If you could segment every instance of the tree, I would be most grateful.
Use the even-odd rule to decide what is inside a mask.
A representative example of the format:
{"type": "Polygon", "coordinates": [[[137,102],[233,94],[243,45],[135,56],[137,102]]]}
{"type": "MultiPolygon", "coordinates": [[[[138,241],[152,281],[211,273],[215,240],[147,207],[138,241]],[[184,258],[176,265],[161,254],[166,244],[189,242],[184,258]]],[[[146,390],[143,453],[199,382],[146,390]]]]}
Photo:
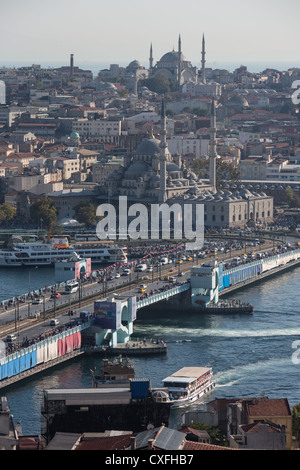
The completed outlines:
{"type": "Polygon", "coordinates": [[[285,192],[287,200],[288,203],[290,207],[299,208],[300,206],[300,197],[296,194],[295,194],[291,188],[286,188],[285,192]]]}
{"type": "MultiPolygon", "coordinates": [[[[216,165],[216,182],[217,188],[221,188],[225,183],[234,184],[240,180],[240,172],[236,166],[230,163],[225,162],[218,158],[216,165]]],[[[193,170],[199,177],[206,178],[209,173],[209,159],[196,158],[192,165],[193,170]]]]}
{"type": "Polygon", "coordinates": [[[205,430],[209,435],[211,440],[211,444],[221,446],[228,447],[228,443],[224,434],[217,426],[211,426],[204,423],[196,422],[192,424],[191,423],[190,427],[197,430],[205,430]]]}
{"type": "Polygon", "coordinates": [[[223,187],[224,183],[227,183],[232,184],[237,183],[240,179],[240,172],[238,168],[234,165],[230,163],[222,161],[223,160],[219,158],[218,160],[217,158],[216,171],[216,184],[217,188],[219,188],[223,187]]]}
{"type": "Polygon", "coordinates": [[[10,220],[14,217],[16,213],[16,209],[8,204],[5,203],[0,205],[0,223],[4,222],[5,221],[10,220]]]}
{"type": "Polygon", "coordinates": [[[35,222],[38,226],[42,218],[43,222],[43,226],[50,227],[51,224],[57,220],[58,211],[55,206],[53,201],[50,198],[46,197],[36,201],[36,202],[31,205],[30,210],[30,216],[33,222],[35,222]]]}
{"type": "Polygon", "coordinates": [[[300,403],[298,403],[293,407],[292,414],[292,430],[293,436],[295,436],[298,441],[300,438],[300,403]]]}
{"type": "Polygon", "coordinates": [[[285,192],[288,204],[290,205],[288,206],[291,206],[294,195],[293,190],[290,188],[286,188],[285,192]]]}
{"type": "Polygon", "coordinates": [[[147,79],[141,80],[140,83],[142,86],[146,86],[149,90],[159,94],[163,94],[167,93],[176,89],[175,84],[163,75],[156,75],[155,77],[147,79]]]}
{"type": "Polygon", "coordinates": [[[121,98],[127,98],[129,93],[128,91],[129,90],[125,88],[121,90],[120,90],[117,92],[121,98]]]}
{"type": "Polygon", "coordinates": [[[192,166],[193,172],[197,174],[198,176],[203,178],[207,177],[209,170],[209,160],[201,158],[197,158],[193,161],[192,166]]]}
{"type": "Polygon", "coordinates": [[[94,224],[97,221],[96,210],[95,206],[91,203],[83,201],[74,207],[75,217],[78,222],[81,223],[85,224],[86,226],[90,226],[94,224]]]}

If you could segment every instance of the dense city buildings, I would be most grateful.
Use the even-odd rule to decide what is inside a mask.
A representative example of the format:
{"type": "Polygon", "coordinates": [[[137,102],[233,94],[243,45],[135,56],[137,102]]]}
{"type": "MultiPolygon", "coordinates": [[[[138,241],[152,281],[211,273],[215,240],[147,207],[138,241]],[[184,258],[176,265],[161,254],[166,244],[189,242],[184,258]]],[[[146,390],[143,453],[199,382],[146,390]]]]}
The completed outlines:
{"type": "Polygon", "coordinates": [[[233,71],[207,68],[206,61],[209,50],[204,34],[199,44],[200,69],[193,65],[183,54],[184,42],[179,34],[177,51],[166,52],[156,63],[154,59],[155,47],[151,44],[148,70],[137,60],[132,60],[126,68],[113,63],[108,70],[100,70],[97,76],[76,66],[75,56],[71,53],[69,66],[45,70],[39,64],[15,69],[1,68],[0,141],[1,198],[16,208],[20,207],[19,199],[26,194],[28,201],[33,201],[39,196],[67,198],[60,204],[70,208],[60,214],[74,217],[73,204],[69,206],[69,192],[76,188],[75,200],[87,191],[94,204],[126,195],[130,200],[170,202],[202,202],[205,207],[205,222],[207,226],[235,227],[253,223],[264,226],[271,222],[274,214],[273,192],[278,185],[284,201],[287,184],[292,185],[295,195],[299,191],[300,179],[299,109],[291,100],[291,85],[300,75],[300,69],[278,70],[266,69],[259,73],[250,73],[244,65],[233,71]],[[227,173],[218,178],[219,165],[226,165],[227,173]],[[236,170],[234,179],[231,173],[236,170]]]}
{"type": "MultiPolygon", "coordinates": [[[[78,345],[67,335],[57,348],[75,349],[112,347],[122,344],[129,348],[136,312],[144,307],[136,304],[158,295],[157,303],[166,300],[172,305],[170,290],[178,288],[176,301],[185,308],[182,316],[189,316],[185,294],[189,286],[194,296],[197,288],[197,308],[205,308],[203,298],[227,288],[234,291],[234,276],[244,286],[256,276],[261,280],[265,271],[293,269],[288,263],[299,259],[299,243],[292,249],[298,253],[295,259],[289,257],[285,231],[276,239],[271,230],[293,227],[293,237],[300,229],[300,106],[292,99],[295,82],[300,81],[300,68],[281,70],[266,68],[259,72],[250,72],[244,64],[233,70],[208,67],[209,45],[204,33],[199,41],[199,65],[192,64],[180,33],[177,46],[157,58],[154,40],[149,46],[149,62],[147,66],[134,57],[126,66],[114,63],[96,73],[76,66],[76,54],[70,53],[69,64],[53,68],[37,65],[15,68],[0,67],[0,228],[39,231],[48,243],[52,235],[60,236],[55,247],[60,255],[73,241],[89,244],[84,256],[92,256],[94,247],[110,250],[101,260],[106,265],[92,272],[90,257],[88,276],[84,266],[88,261],[74,252],[72,258],[54,261],[56,272],[60,272],[59,284],[65,281],[77,265],[78,310],[84,299],[98,295],[118,305],[120,325],[107,328],[95,322],[92,333],[77,335],[78,345]],[[172,235],[167,240],[147,243],[140,223],[137,243],[128,243],[128,233],[121,239],[126,247],[121,258],[117,256],[120,246],[113,241],[96,243],[96,220],[96,209],[101,203],[120,208],[120,198],[126,198],[128,205],[142,204],[147,210],[154,206],[173,208],[172,235]],[[191,252],[187,247],[187,235],[176,238],[177,214],[187,206],[194,208],[201,205],[203,209],[204,230],[213,237],[203,243],[203,251],[191,252]],[[44,213],[34,213],[36,203],[46,203],[44,213]],[[209,264],[204,262],[204,271],[194,264],[209,255],[209,264]],[[127,298],[127,287],[136,285],[136,293],[127,298]],[[122,275],[125,279],[121,299],[118,280],[122,275]],[[154,285],[156,275],[157,289],[135,282],[139,280],[154,285]],[[186,272],[181,271],[183,261],[191,264],[186,272]],[[84,294],[94,284],[96,294],[84,294]],[[149,264],[137,264],[146,258],[149,264]],[[167,252],[170,259],[160,257],[167,252]],[[211,272],[209,280],[203,273],[211,272]]],[[[298,448],[293,427],[294,413],[287,398],[269,398],[260,389],[252,396],[241,394],[242,398],[217,398],[207,401],[205,411],[191,411],[181,415],[182,424],[179,430],[169,428],[169,404],[165,407],[163,391],[149,386],[149,394],[140,396],[141,381],[119,392],[113,385],[105,398],[102,389],[44,389],[44,405],[42,410],[49,435],[48,449],[155,450],[169,451],[274,449],[279,450],[298,448]],[[217,445],[211,443],[212,428],[223,433],[217,445]],[[192,426],[198,420],[206,425],[210,431],[197,430],[192,426]]],[[[23,439],[14,424],[6,398],[2,396],[0,405],[0,446],[12,449],[43,448],[40,437],[23,439]]],[[[48,291],[55,325],[60,294],[54,285],[36,296],[46,312],[45,299],[48,291]]],[[[82,331],[89,327],[82,324],[98,316],[94,305],[93,313],[80,310],[77,327],[82,331]]],[[[49,353],[49,361],[55,358],[52,333],[43,352],[37,345],[40,362],[49,353]]],[[[26,317],[32,319],[33,297],[30,284],[32,265],[29,270],[26,317]]],[[[73,316],[77,300],[64,286],[70,307],[63,315],[73,316]]],[[[3,312],[7,305],[15,308],[15,325],[21,301],[21,297],[0,304],[3,312]]],[[[253,355],[255,347],[246,350],[253,339],[253,330],[248,341],[243,324],[246,347],[238,345],[237,350],[253,355]]],[[[6,364],[0,362],[0,379],[9,377],[6,364]]],[[[230,323],[228,338],[232,343],[236,332],[230,323]]],[[[65,327],[53,330],[53,336],[62,335],[65,327]]],[[[190,338],[171,340],[175,343],[192,342],[190,338]]],[[[213,307],[227,308],[218,298],[213,307]]],[[[138,351],[147,343],[145,339],[138,342],[138,351]]],[[[26,264],[21,253],[15,262],[26,264]]],[[[151,212],[141,214],[142,223],[151,212]]],[[[118,222],[125,215],[118,212],[118,222]]]]}

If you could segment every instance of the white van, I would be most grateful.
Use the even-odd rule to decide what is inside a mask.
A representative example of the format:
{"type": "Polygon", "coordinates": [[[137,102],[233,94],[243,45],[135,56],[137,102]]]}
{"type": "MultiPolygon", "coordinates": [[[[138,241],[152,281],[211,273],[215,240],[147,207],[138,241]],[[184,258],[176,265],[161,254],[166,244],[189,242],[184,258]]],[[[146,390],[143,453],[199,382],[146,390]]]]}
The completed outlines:
{"type": "Polygon", "coordinates": [[[147,267],[147,265],[145,264],[140,264],[136,266],[135,271],[137,272],[141,272],[146,271],[147,267]]]}
{"type": "Polygon", "coordinates": [[[6,338],[7,342],[13,342],[17,340],[17,336],[13,334],[8,334],[6,338]]]}
{"type": "Polygon", "coordinates": [[[122,273],[122,276],[127,276],[131,274],[131,270],[127,268],[125,268],[122,273]]]}
{"type": "Polygon", "coordinates": [[[51,319],[50,322],[50,326],[57,326],[59,324],[59,320],[55,319],[51,319]]]}

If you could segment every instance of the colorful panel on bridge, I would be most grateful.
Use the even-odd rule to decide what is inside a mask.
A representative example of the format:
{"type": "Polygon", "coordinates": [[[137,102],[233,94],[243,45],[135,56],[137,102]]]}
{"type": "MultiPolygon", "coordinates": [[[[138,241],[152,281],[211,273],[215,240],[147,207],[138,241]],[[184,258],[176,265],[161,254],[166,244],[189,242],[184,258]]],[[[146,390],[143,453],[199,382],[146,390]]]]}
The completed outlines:
{"type": "Polygon", "coordinates": [[[105,329],[119,329],[121,326],[121,308],[122,310],[121,302],[115,301],[117,302],[101,301],[94,301],[95,324],[105,329]]]}

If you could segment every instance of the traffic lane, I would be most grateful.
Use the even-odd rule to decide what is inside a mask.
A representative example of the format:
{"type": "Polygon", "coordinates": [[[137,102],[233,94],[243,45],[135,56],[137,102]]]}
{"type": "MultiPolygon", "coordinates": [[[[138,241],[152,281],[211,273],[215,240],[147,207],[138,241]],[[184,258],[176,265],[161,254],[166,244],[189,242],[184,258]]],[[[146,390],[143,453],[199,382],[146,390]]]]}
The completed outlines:
{"type": "MultiPolygon", "coordinates": [[[[161,276],[171,273],[175,276],[179,273],[189,274],[189,271],[192,266],[198,265],[216,258],[220,261],[229,260],[236,256],[243,254],[245,249],[238,250],[232,251],[229,253],[221,253],[216,257],[209,254],[202,258],[196,258],[192,261],[184,261],[179,264],[170,263],[170,264],[161,266],[153,272],[140,272],[142,273],[133,272],[128,276],[124,276],[120,275],[120,278],[112,280],[107,282],[107,288],[117,288],[129,282],[148,282],[152,280],[152,276],[156,278],[160,270],[161,276]],[[145,277],[149,278],[143,280],[145,277]]],[[[68,302],[80,301],[78,292],[73,294],[67,294],[61,291],[60,290],[61,297],[55,299],[51,299],[51,294],[45,296],[45,311],[55,306],[60,307],[65,303],[66,307],[68,302]]],[[[36,314],[42,314],[44,310],[44,304],[37,304],[37,305],[30,303],[26,302],[19,304],[19,315],[23,318],[29,315],[36,314]]],[[[96,281],[92,282],[87,282],[82,285],[82,298],[85,295],[100,293],[102,297],[104,290],[103,282],[96,281]]],[[[11,307],[10,311],[3,311],[0,315],[0,323],[2,326],[5,322],[15,320],[17,312],[15,307],[11,307]]],[[[271,243],[269,244],[266,242],[263,247],[264,251],[272,248],[271,243]]],[[[118,268],[121,274],[122,268],[118,268]]]]}

